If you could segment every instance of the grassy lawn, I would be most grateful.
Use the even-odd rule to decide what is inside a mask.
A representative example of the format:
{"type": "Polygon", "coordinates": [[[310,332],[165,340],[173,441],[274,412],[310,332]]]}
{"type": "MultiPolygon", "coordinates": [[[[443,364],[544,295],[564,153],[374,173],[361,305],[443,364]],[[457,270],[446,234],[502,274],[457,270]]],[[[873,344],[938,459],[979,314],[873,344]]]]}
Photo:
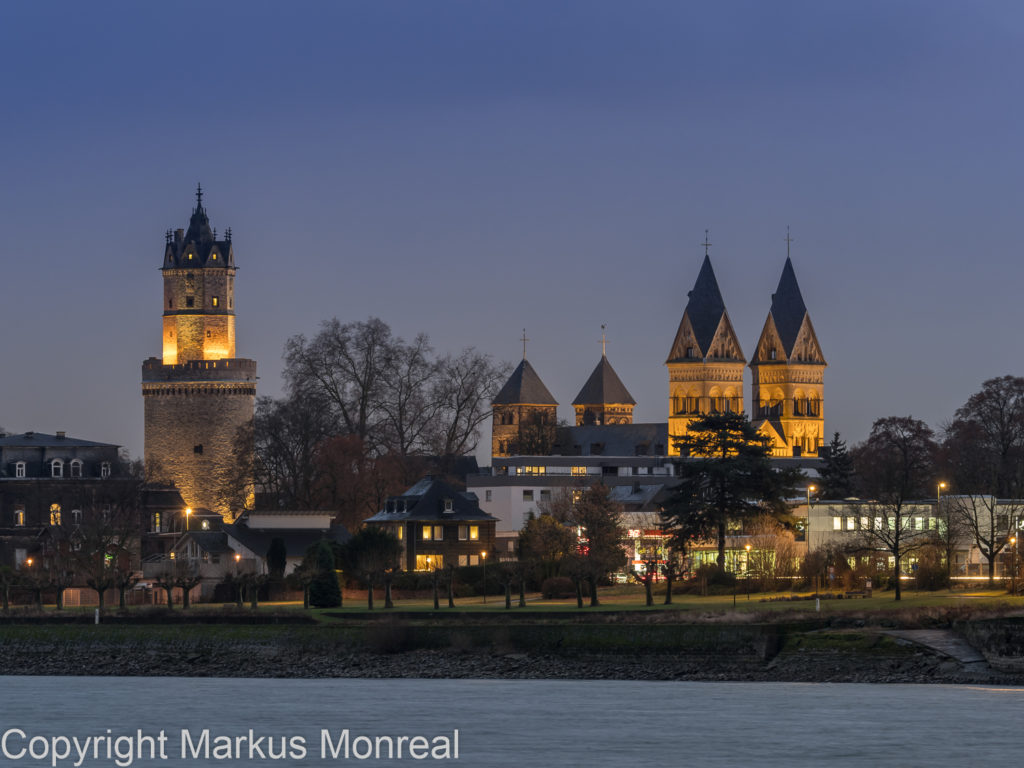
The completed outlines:
{"type": "MultiPolygon", "coordinates": [[[[600,606],[592,609],[586,597],[582,613],[630,611],[640,612],[693,612],[704,615],[736,613],[815,613],[815,600],[781,600],[793,596],[810,597],[810,593],[732,593],[703,596],[697,595],[674,595],[672,605],[663,605],[664,595],[655,595],[655,605],[646,607],[643,588],[638,585],[617,585],[599,590],[600,606]]],[[[1024,609],[1024,596],[1009,596],[1004,590],[949,591],[923,592],[904,590],[900,601],[895,601],[893,591],[875,592],[871,598],[837,599],[822,592],[820,614],[832,614],[957,607],[985,608],[998,606],[1024,609]]],[[[506,612],[503,595],[489,595],[485,603],[482,597],[456,598],[454,610],[447,607],[447,599],[443,594],[440,598],[440,613],[453,610],[462,613],[501,614],[506,612]]],[[[513,595],[511,613],[534,614],[577,612],[576,599],[543,600],[536,592],[527,595],[527,608],[518,608],[518,594],[513,595]]],[[[332,624],[337,618],[323,614],[366,615],[366,596],[349,593],[342,608],[309,610],[310,615],[332,624]]],[[[395,599],[395,611],[434,614],[431,596],[395,599]]],[[[261,602],[258,611],[302,611],[301,602],[261,602]]],[[[188,611],[201,612],[235,607],[221,603],[196,603],[188,611]]],[[[64,608],[66,614],[93,614],[94,607],[64,608]]],[[[382,599],[375,598],[374,614],[386,615],[382,599]]],[[[56,611],[52,605],[44,608],[47,613],[56,611]]],[[[175,605],[174,612],[181,613],[181,607],[175,605]]],[[[251,610],[246,603],[243,611],[251,610]]]]}

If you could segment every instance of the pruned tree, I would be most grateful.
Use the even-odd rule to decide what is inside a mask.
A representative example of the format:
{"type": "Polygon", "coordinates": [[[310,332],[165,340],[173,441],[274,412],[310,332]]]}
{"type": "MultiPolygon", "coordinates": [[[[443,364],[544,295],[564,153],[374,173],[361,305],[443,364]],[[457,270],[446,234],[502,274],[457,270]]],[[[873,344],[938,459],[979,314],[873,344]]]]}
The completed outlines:
{"type": "Polygon", "coordinates": [[[741,524],[769,510],[778,516],[788,514],[785,499],[791,495],[803,476],[796,470],[775,468],[771,462],[768,441],[755,430],[745,415],[732,413],[708,414],[690,423],[687,434],[676,442],[684,458],[677,465],[680,482],[665,505],[662,513],[666,528],[673,533],[676,543],[681,544],[694,538],[708,536],[717,541],[719,570],[725,569],[726,533],[730,523],[741,524]]]}
{"type": "Polygon", "coordinates": [[[932,430],[922,421],[907,416],[882,418],[875,421],[868,439],[854,450],[853,457],[858,477],[872,500],[870,524],[861,531],[861,545],[864,549],[889,553],[894,561],[895,600],[901,600],[901,563],[904,558],[932,540],[932,532],[917,525],[918,517],[908,503],[926,496],[935,476],[935,461],[937,449],[932,430]]]}
{"type": "Polygon", "coordinates": [[[384,528],[370,525],[362,528],[353,535],[342,547],[344,570],[356,576],[367,587],[367,610],[373,610],[374,606],[373,594],[375,585],[383,582],[385,575],[398,569],[403,549],[403,545],[394,534],[384,528]]]}

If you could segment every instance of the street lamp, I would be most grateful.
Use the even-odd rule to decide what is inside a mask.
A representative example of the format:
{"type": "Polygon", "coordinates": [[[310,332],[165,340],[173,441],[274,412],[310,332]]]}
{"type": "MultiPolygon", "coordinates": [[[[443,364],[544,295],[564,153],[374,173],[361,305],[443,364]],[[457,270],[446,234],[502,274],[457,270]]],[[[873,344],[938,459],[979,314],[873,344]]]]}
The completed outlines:
{"type": "Polygon", "coordinates": [[[749,576],[750,574],[750,562],[749,557],[752,547],[750,543],[748,543],[744,546],[747,554],[746,564],[746,578],[748,586],[747,587],[747,599],[749,602],[750,594],[749,576]]]}
{"type": "MultiPolygon", "coordinates": [[[[811,529],[811,494],[818,490],[817,486],[809,484],[806,488],[807,510],[807,518],[805,526],[805,538],[806,554],[809,555],[811,551],[810,547],[811,545],[810,535],[811,529]]],[[[815,579],[815,596],[817,593],[817,576],[812,577],[815,579]]]]}
{"type": "Polygon", "coordinates": [[[1016,571],[1017,538],[1014,536],[1009,539],[1009,543],[1013,546],[1011,561],[1011,594],[1016,595],[1015,583],[1016,571]]]}
{"type": "Polygon", "coordinates": [[[483,603],[486,604],[486,588],[487,590],[486,581],[486,560],[487,554],[486,550],[481,551],[481,560],[483,568],[483,603]]]}

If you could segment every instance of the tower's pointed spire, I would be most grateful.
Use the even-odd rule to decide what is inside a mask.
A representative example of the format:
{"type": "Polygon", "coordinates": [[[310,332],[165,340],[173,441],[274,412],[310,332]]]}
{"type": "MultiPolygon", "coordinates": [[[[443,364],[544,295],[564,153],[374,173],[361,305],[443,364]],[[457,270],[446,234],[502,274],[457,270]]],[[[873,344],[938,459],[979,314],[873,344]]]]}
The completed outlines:
{"type": "Polygon", "coordinates": [[[196,204],[191,217],[189,227],[185,237],[185,242],[193,242],[197,244],[203,244],[212,243],[215,238],[209,222],[208,216],[202,204],[203,191],[201,185],[197,183],[196,198],[196,204]]]}
{"type": "Polygon", "coordinates": [[[770,312],[774,321],[787,358],[791,355],[800,329],[807,311],[795,274],[791,259],[788,255],[776,291],[772,296],[772,302],[770,312]]]}
{"type": "Polygon", "coordinates": [[[688,315],[701,351],[706,354],[725,310],[725,306],[709,256],[705,255],[699,274],[693,288],[688,294],[688,303],[685,311],[688,315]]]}

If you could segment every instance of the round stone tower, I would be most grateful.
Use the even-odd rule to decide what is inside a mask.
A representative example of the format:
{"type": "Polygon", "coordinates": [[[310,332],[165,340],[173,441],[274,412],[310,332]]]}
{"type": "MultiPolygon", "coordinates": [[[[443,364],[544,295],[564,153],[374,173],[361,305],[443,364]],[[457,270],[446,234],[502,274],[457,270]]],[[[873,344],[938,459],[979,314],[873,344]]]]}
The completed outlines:
{"type": "Polygon", "coordinates": [[[254,413],[256,361],[235,358],[234,256],[230,228],[218,241],[202,203],[202,190],[199,186],[188,230],[168,231],[161,270],[163,278],[163,358],[148,358],[141,369],[145,416],[145,460],[149,477],[174,482],[189,507],[210,509],[230,520],[251,497],[251,473],[235,455],[235,439],[240,427],[251,422],[254,413]]]}

